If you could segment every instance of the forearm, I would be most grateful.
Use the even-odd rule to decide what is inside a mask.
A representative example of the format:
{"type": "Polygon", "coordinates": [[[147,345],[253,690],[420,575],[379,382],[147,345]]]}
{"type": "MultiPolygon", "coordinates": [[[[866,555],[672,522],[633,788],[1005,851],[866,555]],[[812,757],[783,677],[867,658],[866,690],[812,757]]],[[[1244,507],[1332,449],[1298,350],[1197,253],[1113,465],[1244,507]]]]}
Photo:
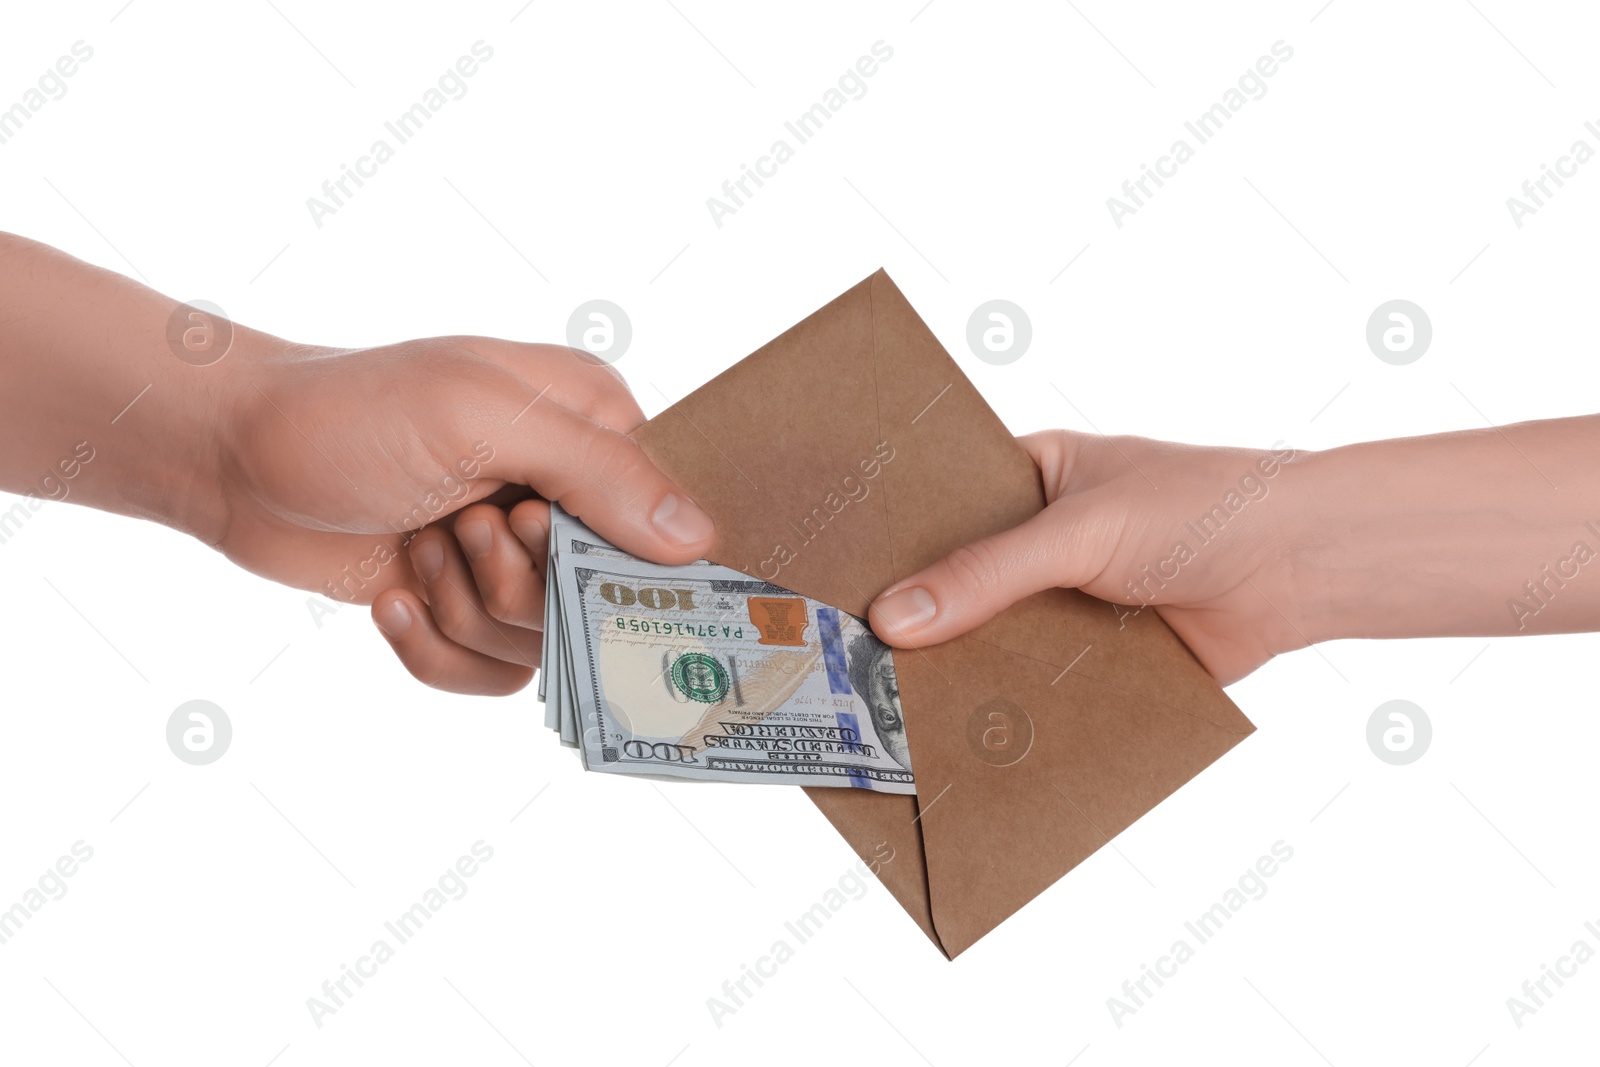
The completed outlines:
{"type": "Polygon", "coordinates": [[[1290,568],[1301,624],[1310,640],[1600,631],[1600,416],[1584,416],[1431,436],[1356,444],[1316,454],[1297,467],[1302,548],[1291,554],[1290,568]]]}
{"type": "Polygon", "coordinates": [[[136,282],[20,237],[0,233],[0,478],[0,488],[161,521],[215,544],[227,524],[220,487],[233,450],[230,428],[250,350],[263,336],[237,328],[231,353],[212,366],[194,366],[175,355],[168,342],[168,323],[178,303],[136,282]]]}

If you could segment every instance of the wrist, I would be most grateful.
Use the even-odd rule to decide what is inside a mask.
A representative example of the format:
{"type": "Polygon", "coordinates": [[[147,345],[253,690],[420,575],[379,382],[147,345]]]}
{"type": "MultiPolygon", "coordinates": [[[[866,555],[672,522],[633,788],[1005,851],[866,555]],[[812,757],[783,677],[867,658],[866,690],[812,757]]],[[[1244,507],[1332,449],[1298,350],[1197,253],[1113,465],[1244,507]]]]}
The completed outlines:
{"type": "Polygon", "coordinates": [[[240,487],[249,485],[249,430],[263,405],[258,381],[283,343],[274,337],[233,324],[230,346],[218,361],[202,366],[178,364],[170,392],[173,402],[167,410],[173,425],[183,430],[167,438],[163,466],[167,483],[160,495],[167,503],[167,512],[160,520],[216,548],[222,548],[241,512],[252,505],[240,487]]]}
{"type": "Polygon", "coordinates": [[[1406,636],[1408,614],[1414,611],[1415,583],[1407,579],[1408,558],[1426,569],[1426,557],[1412,550],[1432,551],[1408,536],[1420,519],[1411,512],[1407,491],[1393,492],[1406,481],[1406,457],[1382,442],[1343,446],[1306,455],[1298,470],[1298,506],[1293,520],[1295,549],[1291,555],[1292,598],[1305,638],[1313,643],[1353,637],[1406,636]],[[1384,472],[1384,478],[1374,480],[1374,471],[1384,472]]]}
{"type": "Polygon", "coordinates": [[[1301,645],[1314,645],[1331,639],[1337,631],[1329,591],[1329,577],[1336,565],[1331,558],[1337,541],[1323,510],[1331,484],[1337,478],[1330,469],[1337,465],[1330,452],[1299,451],[1287,467],[1285,505],[1281,517],[1283,547],[1279,564],[1282,607],[1301,645]]]}
{"type": "Polygon", "coordinates": [[[220,372],[213,377],[199,376],[194,384],[201,391],[193,400],[212,416],[204,438],[214,454],[185,501],[186,529],[205,542],[231,556],[230,543],[265,522],[276,522],[263,506],[260,491],[261,441],[272,420],[282,421],[284,415],[273,407],[273,395],[285,403],[274,372],[291,345],[282,339],[235,325],[233,344],[225,358],[203,370],[220,372]]]}
{"type": "Polygon", "coordinates": [[[206,315],[131,280],[21,237],[0,234],[0,286],[6,293],[8,313],[0,324],[0,345],[12,358],[0,361],[1,487],[163,523],[214,545],[223,540],[230,522],[228,483],[241,460],[239,419],[264,349],[281,342],[206,315]]]}
{"type": "Polygon", "coordinates": [[[1261,526],[1256,527],[1247,549],[1257,562],[1248,580],[1249,589],[1241,590],[1247,602],[1256,605],[1263,651],[1272,656],[1330,639],[1324,584],[1328,546],[1322,514],[1329,468],[1327,453],[1276,447],[1262,462],[1275,461],[1278,467],[1270,474],[1262,474],[1272,488],[1261,526]]]}

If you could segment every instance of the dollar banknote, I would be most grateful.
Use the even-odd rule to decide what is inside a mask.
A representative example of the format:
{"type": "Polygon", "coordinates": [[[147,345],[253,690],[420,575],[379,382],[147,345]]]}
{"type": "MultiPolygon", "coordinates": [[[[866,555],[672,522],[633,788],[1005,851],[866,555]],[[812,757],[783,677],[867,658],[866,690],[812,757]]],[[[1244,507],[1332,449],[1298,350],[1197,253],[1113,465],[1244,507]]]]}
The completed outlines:
{"type": "Polygon", "coordinates": [[[543,688],[548,724],[577,749],[591,771],[738,782],[866,788],[895,793],[915,793],[891,652],[859,618],[748,575],[704,561],[672,568],[629,557],[559,509],[552,509],[543,688]]]}

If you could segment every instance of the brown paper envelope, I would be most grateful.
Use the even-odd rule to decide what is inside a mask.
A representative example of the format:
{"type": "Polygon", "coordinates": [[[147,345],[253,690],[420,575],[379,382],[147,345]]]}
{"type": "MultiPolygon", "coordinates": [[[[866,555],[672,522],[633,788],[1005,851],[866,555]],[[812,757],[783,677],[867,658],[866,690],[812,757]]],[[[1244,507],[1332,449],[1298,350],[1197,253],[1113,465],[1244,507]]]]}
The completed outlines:
{"type": "MultiPolygon", "coordinates": [[[[863,859],[876,863],[885,842],[895,857],[878,868],[882,882],[947,956],[954,958],[1255,729],[1153,610],[1133,615],[1075,590],[1049,590],[1026,599],[970,634],[931,648],[893,653],[918,795],[900,796],[846,788],[809,788],[806,792],[863,859]]],[[[714,560],[863,617],[876,593],[972,540],[1015,526],[1046,504],[1039,471],[890,280],[881,270],[635,431],[637,441],[715,520],[719,534],[714,560]]]]}

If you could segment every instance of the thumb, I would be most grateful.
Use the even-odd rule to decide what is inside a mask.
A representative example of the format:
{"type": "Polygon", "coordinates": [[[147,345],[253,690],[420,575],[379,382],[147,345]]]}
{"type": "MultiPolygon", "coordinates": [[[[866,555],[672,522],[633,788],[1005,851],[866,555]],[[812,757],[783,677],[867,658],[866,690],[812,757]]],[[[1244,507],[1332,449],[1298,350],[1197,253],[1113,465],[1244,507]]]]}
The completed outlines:
{"type": "Polygon", "coordinates": [[[552,403],[533,406],[524,419],[525,429],[482,465],[485,476],[532,488],[545,499],[556,502],[627,553],[662,563],[681,564],[701,557],[710,549],[716,535],[712,519],[653,463],[633,439],[552,403]]]}
{"type": "Polygon", "coordinates": [[[873,602],[868,620],[876,635],[891,645],[910,648],[939,643],[975,629],[1018,601],[1040,590],[1056,587],[1077,588],[1093,580],[1105,569],[1121,533],[1115,510],[1086,507],[1085,494],[1059,500],[1025,522],[1007,531],[970,543],[914,575],[895,583],[873,602]]]}

